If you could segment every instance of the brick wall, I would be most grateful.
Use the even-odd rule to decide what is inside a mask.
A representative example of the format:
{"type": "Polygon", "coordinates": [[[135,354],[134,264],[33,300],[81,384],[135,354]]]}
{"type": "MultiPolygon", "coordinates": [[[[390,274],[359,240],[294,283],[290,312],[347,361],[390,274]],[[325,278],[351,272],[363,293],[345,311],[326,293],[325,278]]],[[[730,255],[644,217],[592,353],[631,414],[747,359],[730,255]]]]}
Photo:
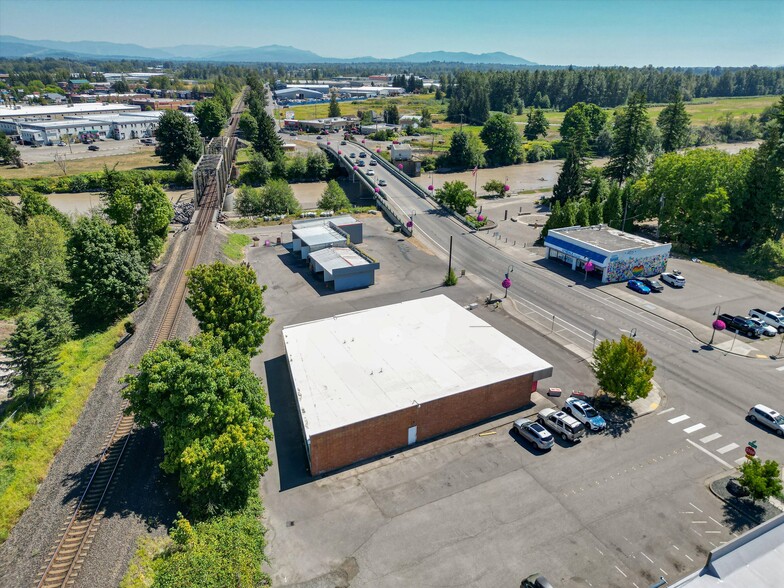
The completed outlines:
{"type": "Polygon", "coordinates": [[[311,473],[315,475],[343,467],[359,461],[380,455],[408,445],[408,428],[417,425],[417,441],[421,441],[447,433],[503,413],[518,409],[529,403],[534,383],[530,374],[459,393],[417,406],[413,406],[391,413],[312,436],[310,449],[311,473]]]}

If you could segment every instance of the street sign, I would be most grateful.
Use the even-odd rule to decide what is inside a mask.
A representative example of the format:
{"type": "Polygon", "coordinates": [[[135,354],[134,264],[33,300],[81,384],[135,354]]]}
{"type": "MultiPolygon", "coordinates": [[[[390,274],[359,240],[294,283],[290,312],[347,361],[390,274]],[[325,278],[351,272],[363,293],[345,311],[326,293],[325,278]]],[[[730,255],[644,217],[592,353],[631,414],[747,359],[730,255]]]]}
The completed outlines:
{"type": "Polygon", "coordinates": [[[756,452],[754,448],[748,445],[745,449],[746,455],[750,458],[755,456],[756,452]]]}
{"type": "Polygon", "coordinates": [[[749,443],[748,441],[748,446],[752,447],[752,448],[756,449],[757,447],[756,441],[750,441],[749,443]]]}

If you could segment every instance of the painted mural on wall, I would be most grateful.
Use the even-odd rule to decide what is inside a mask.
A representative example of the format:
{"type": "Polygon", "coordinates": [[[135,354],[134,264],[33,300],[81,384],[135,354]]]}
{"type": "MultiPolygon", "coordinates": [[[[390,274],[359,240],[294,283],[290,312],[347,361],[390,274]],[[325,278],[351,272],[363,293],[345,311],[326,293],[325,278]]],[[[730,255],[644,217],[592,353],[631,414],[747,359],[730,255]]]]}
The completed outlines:
{"type": "Polygon", "coordinates": [[[606,274],[607,281],[612,282],[619,282],[635,278],[646,277],[658,274],[665,270],[668,259],[668,254],[660,254],[643,258],[617,259],[610,261],[607,267],[606,274]]]}

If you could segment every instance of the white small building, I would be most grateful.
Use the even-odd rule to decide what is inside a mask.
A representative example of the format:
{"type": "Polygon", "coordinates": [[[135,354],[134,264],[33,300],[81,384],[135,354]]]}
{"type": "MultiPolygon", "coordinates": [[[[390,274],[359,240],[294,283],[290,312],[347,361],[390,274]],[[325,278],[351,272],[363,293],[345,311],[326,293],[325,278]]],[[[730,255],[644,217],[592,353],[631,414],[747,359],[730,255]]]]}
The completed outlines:
{"type": "Polygon", "coordinates": [[[399,124],[404,127],[409,126],[416,128],[421,124],[422,119],[422,115],[401,115],[399,119],[399,124]]]}
{"type": "Polygon", "coordinates": [[[379,269],[379,263],[363,253],[359,249],[350,246],[346,247],[336,246],[313,251],[309,255],[309,266],[314,275],[325,283],[328,288],[337,292],[367,287],[374,284],[375,270],[379,269]]]}
{"type": "Polygon", "coordinates": [[[596,225],[587,227],[575,226],[549,230],[544,242],[547,258],[558,259],[570,265],[573,270],[590,271],[596,275],[601,275],[602,282],[618,282],[636,278],[652,276],[665,271],[669,256],[671,245],[657,242],[602,225],[596,225]]]}
{"type": "Polygon", "coordinates": [[[410,145],[405,143],[395,145],[394,143],[391,147],[391,158],[393,162],[402,161],[410,161],[413,157],[412,150],[410,145]]]}

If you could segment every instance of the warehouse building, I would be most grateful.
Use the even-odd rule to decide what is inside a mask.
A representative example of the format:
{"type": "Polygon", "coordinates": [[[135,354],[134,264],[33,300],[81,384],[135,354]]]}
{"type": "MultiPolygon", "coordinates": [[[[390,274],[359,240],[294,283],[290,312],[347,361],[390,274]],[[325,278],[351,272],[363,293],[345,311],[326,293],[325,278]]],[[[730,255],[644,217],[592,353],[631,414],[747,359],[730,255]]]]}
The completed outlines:
{"type": "Polygon", "coordinates": [[[66,104],[35,106],[25,106],[0,108],[0,119],[17,120],[57,120],[72,116],[86,116],[100,114],[116,114],[142,111],[140,107],[123,104],[99,104],[66,104]]]}
{"type": "Polygon", "coordinates": [[[500,414],[518,410],[529,403],[538,381],[552,375],[552,366],[443,294],[285,327],[283,335],[294,393],[312,475],[327,472],[469,426],[500,414]]]}
{"type": "Polygon", "coordinates": [[[375,281],[375,270],[379,269],[379,263],[368,256],[355,247],[347,246],[345,247],[330,247],[311,252],[308,259],[310,269],[316,277],[324,282],[328,289],[336,291],[344,291],[372,286],[375,281]]]}
{"type": "Polygon", "coordinates": [[[595,225],[586,227],[576,226],[549,230],[544,242],[547,258],[558,259],[570,265],[573,270],[579,270],[600,277],[602,282],[618,282],[641,277],[652,276],[665,271],[671,248],[671,244],[663,244],[635,235],[611,228],[606,225],[595,225]]]}

